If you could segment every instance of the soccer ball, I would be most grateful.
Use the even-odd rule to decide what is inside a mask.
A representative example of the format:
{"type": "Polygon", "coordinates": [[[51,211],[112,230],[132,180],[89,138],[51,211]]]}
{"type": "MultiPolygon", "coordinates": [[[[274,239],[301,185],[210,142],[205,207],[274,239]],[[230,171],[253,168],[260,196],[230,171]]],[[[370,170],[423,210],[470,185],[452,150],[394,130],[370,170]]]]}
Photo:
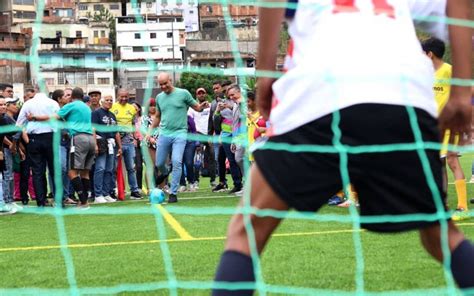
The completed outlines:
{"type": "Polygon", "coordinates": [[[164,202],[165,200],[165,196],[164,192],[160,189],[158,188],[154,188],[151,192],[149,196],[150,202],[152,204],[160,204],[164,202]]]}

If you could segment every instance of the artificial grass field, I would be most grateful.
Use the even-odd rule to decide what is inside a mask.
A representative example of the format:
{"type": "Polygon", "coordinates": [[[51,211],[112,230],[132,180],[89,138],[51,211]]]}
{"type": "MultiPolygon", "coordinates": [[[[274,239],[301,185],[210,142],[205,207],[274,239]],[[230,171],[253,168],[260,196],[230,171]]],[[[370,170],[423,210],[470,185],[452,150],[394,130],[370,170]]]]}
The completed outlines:
{"type": "MultiPolygon", "coordinates": [[[[24,213],[0,217],[0,295],[17,294],[73,294],[78,292],[89,295],[105,293],[125,295],[170,295],[170,289],[163,287],[168,279],[164,261],[155,217],[151,214],[106,215],[90,214],[95,209],[136,209],[151,206],[144,200],[92,206],[92,210],[64,217],[67,240],[73,264],[69,266],[69,281],[64,257],[60,245],[56,220],[53,216],[24,213]],[[76,282],[79,290],[70,289],[70,282],[76,282]]],[[[302,292],[326,295],[332,290],[336,293],[355,294],[355,258],[352,225],[347,223],[300,220],[285,220],[269,243],[262,258],[263,278],[268,285],[320,289],[326,291],[298,290],[302,292]]],[[[441,265],[434,261],[422,248],[416,232],[390,235],[361,232],[365,267],[364,282],[365,290],[370,292],[393,291],[398,296],[405,290],[418,290],[417,295],[437,294],[428,290],[441,288],[446,285],[441,265]]],[[[223,249],[225,234],[230,215],[203,215],[171,214],[193,239],[184,241],[166,221],[166,244],[170,250],[172,267],[177,280],[185,285],[192,285],[196,281],[210,282],[213,278],[220,254],[223,249]]],[[[211,193],[208,178],[202,178],[198,192],[179,194],[179,203],[172,207],[192,207],[199,212],[199,208],[220,207],[234,208],[240,199],[225,193],[211,193]]],[[[457,223],[469,239],[474,239],[474,218],[457,223]]],[[[471,176],[472,155],[464,155],[461,160],[467,181],[471,176]]],[[[209,295],[209,289],[180,289],[176,292],[180,295],[209,295]]],[[[335,207],[324,207],[319,213],[349,215],[349,210],[335,207]]],[[[454,185],[449,184],[448,199],[452,209],[457,205],[454,185]]],[[[468,197],[474,197],[474,184],[468,184],[468,197]]]]}

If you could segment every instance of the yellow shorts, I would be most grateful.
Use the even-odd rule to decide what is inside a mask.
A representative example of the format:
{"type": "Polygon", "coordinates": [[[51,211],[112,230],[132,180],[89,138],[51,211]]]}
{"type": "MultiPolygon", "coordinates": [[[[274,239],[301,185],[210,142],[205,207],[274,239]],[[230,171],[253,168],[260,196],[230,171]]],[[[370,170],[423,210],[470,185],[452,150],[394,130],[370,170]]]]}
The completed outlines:
{"type": "Polygon", "coordinates": [[[446,131],[443,138],[442,145],[440,152],[440,157],[443,158],[447,156],[448,150],[448,145],[450,144],[454,145],[458,145],[460,140],[459,133],[453,134],[451,137],[451,133],[450,130],[446,130],[446,131]]]}

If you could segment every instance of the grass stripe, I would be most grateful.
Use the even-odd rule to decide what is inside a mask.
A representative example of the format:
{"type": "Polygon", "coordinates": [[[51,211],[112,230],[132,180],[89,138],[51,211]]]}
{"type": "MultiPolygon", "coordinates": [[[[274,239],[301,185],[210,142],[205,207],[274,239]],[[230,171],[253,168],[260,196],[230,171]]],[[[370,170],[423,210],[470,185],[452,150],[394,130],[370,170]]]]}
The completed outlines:
{"type": "Polygon", "coordinates": [[[192,240],[193,238],[175,218],[161,205],[156,206],[163,216],[166,221],[173,229],[179,236],[181,239],[186,240],[192,240]]]}
{"type": "MultiPolygon", "coordinates": [[[[67,248],[77,249],[78,248],[106,247],[113,246],[131,245],[146,244],[154,244],[159,243],[164,241],[161,240],[141,240],[137,241],[129,241],[115,242],[101,243],[79,244],[73,244],[67,245],[67,248]]],[[[345,229],[341,230],[333,230],[327,231],[309,232],[287,233],[279,233],[273,234],[273,237],[287,237],[310,236],[347,233],[351,233],[355,230],[349,229],[345,229]]],[[[47,250],[59,249],[62,247],[59,245],[51,245],[47,246],[40,246],[22,247],[0,248],[0,252],[28,251],[47,250]]],[[[171,243],[179,242],[198,241],[203,241],[224,240],[227,238],[224,236],[217,236],[215,237],[200,237],[196,238],[192,237],[188,239],[179,238],[173,239],[168,239],[164,242],[171,243]]]]}
{"type": "MultiPolygon", "coordinates": [[[[100,243],[78,244],[70,244],[64,247],[75,249],[84,248],[118,246],[127,245],[150,244],[156,244],[164,241],[161,240],[138,240],[136,241],[126,241],[116,242],[100,243]]],[[[352,233],[356,230],[350,229],[343,229],[339,230],[334,230],[311,232],[274,233],[271,237],[289,237],[312,236],[336,234],[352,233]]],[[[26,251],[49,250],[60,249],[62,245],[49,245],[45,246],[16,247],[0,248],[0,253],[5,252],[26,251]]],[[[165,240],[164,242],[170,243],[196,241],[202,241],[225,240],[226,236],[216,236],[214,237],[192,237],[187,239],[179,238],[165,240]]],[[[456,223],[457,226],[474,226],[474,223],[456,223]]],[[[363,229],[359,232],[366,232],[363,229]]]]}

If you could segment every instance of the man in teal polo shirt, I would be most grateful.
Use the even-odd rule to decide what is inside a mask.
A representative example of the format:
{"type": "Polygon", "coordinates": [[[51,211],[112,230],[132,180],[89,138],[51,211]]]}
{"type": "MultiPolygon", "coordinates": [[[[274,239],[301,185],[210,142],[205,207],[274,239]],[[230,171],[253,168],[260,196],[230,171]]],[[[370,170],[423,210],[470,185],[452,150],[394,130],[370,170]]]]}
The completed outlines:
{"type": "Polygon", "coordinates": [[[156,165],[159,171],[158,183],[164,180],[169,173],[169,169],[166,165],[166,159],[171,152],[172,167],[171,178],[171,192],[169,196],[168,202],[173,203],[177,202],[177,193],[182,172],[182,165],[183,155],[186,144],[186,137],[188,128],[187,123],[187,112],[189,107],[199,112],[208,107],[210,103],[206,102],[198,103],[187,90],[175,87],[172,84],[169,74],[163,72],[158,75],[158,81],[162,92],[156,96],[156,101],[157,113],[151,127],[154,129],[159,126],[160,134],[157,142],[156,157],[156,165]]]}

